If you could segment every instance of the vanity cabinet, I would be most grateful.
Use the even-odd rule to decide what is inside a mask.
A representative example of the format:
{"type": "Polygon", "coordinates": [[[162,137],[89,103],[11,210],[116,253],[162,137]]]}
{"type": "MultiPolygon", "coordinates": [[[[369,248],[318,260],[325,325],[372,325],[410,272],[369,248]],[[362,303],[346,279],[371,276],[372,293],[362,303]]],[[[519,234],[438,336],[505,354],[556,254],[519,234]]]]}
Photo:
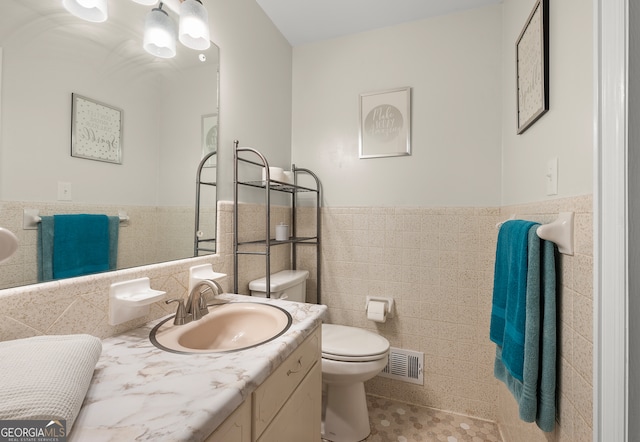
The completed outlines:
{"type": "Polygon", "coordinates": [[[311,245],[316,247],[316,290],[317,304],[321,303],[320,283],[321,279],[320,258],[320,244],[321,220],[320,205],[321,199],[320,182],[318,178],[312,171],[292,165],[293,182],[278,181],[271,178],[268,182],[263,174],[263,180],[254,179],[264,169],[269,170],[268,160],[256,149],[238,146],[238,141],[234,142],[234,225],[233,229],[234,239],[234,293],[239,293],[238,281],[239,269],[239,255],[263,255],[265,259],[265,282],[266,296],[270,298],[271,286],[270,280],[271,272],[271,247],[278,246],[291,246],[291,255],[292,269],[296,270],[297,258],[297,246],[311,245]],[[241,241],[238,227],[239,191],[241,187],[261,190],[265,207],[265,232],[262,239],[254,241],[241,241]],[[277,240],[271,237],[272,227],[275,227],[271,215],[271,200],[274,192],[279,193],[289,194],[291,198],[291,225],[290,236],[285,240],[277,240]],[[297,223],[299,202],[298,198],[304,195],[310,195],[308,203],[315,202],[316,217],[315,222],[315,229],[309,229],[311,236],[299,236],[297,223]],[[298,183],[300,173],[310,176],[315,183],[311,187],[303,186],[298,183]],[[241,164],[243,171],[242,175],[251,179],[240,179],[240,169],[241,164]]]}
{"type": "Polygon", "coordinates": [[[251,442],[251,401],[246,399],[204,442],[251,442]]]}
{"type": "Polygon", "coordinates": [[[321,381],[321,340],[320,327],[317,327],[307,339],[257,388],[248,399],[207,438],[205,442],[247,442],[320,441],[322,388],[321,381]]]}

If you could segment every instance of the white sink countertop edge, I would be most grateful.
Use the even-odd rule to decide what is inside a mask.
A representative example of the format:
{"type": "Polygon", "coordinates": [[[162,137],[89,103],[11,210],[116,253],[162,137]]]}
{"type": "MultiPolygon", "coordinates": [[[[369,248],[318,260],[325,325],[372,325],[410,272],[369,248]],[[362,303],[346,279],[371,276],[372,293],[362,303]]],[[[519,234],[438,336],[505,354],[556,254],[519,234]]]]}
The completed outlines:
{"type": "Polygon", "coordinates": [[[158,349],[149,340],[149,332],[162,318],[138,328],[102,341],[103,349],[82,407],[68,438],[69,442],[141,440],[166,441],[203,441],[288,357],[321,322],[327,306],[228,294],[224,294],[218,298],[239,302],[272,303],[288,311],[294,320],[287,333],[272,341],[253,348],[235,352],[202,354],[175,354],[158,349]]]}

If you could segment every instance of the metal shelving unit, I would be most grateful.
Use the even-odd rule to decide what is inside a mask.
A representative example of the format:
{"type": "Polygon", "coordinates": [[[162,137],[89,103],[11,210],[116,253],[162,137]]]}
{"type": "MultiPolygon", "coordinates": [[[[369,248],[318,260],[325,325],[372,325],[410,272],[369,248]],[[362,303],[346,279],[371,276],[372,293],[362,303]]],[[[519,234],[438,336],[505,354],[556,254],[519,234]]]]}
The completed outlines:
{"type": "Polygon", "coordinates": [[[239,147],[239,142],[234,140],[234,292],[238,294],[238,274],[239,266],[238,259],[239,255],[265,255],[265,262],[266,296],[270,298],[271,252],[271,247],[289,245],[292,249],[292,268],[296,270],[297,260],[297,247],[312,245],[316,247],[316,279],[317,303],[321,303],[321,292],[320,288],[321,274],[320,252],[321,234],[321,188],[319,179],[312,171],[292,165],[292,171],[294,175],[294,184],[270,180],[268,160],[257,150],[249,147],[239,147]],[[238,221],[238,195],[240,186],[261,189],[264,193],[264,203],[266,208],[265,231],[264,240],[239,242],[238,221]],[[292,222],[289,239],[281,241],[271,238],[271,200],[272,192],[279,192],[291,195],[292,222]],[[298,196],[303,193],[311,193],[315,195],[316,203],[316,236],[301,237],[297,236],[297,220],[298,196]],[[256,180],[243,181],[239,179],[239,163],[245,163],[256,167],[265,168],[265,180],[255,181],[256,180]],[[315,182],[315,188],[298,185],[298,174],[306,174],[312,177],[315,182]],[[255,245],[262,246],[262,250],[256,251],[242,250],[243,246],[255,245]]]}
{"type": "Polygon", "coordinates": [[[216,247],[215,228],[213,233],[214,237],[204,237],[200,229],[200,216],[201,194],[202,186],[212,187],[216,188],[217,184],[215,181],[209,181],[203,180],[202,175],[203,169],[209,160],[217,154],[217,151],[213,151],[204,156],[198,166],[196,176],[196,190],[195,213],[194,246],[194,256],[200,256],[201,252],[208,253],[216,253],[216,247]]]}

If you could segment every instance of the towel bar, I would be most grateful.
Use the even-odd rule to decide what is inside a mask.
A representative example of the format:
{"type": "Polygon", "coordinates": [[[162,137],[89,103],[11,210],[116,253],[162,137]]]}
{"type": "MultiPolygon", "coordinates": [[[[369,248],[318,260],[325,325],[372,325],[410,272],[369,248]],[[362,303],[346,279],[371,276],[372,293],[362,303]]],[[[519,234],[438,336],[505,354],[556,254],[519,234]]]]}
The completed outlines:
{"type": "MultiPolygon", "coordinates": [[[[536,232],[541,239],[551,241],[557,244],[559,252],[566,255],[574,255],[574,212],[560,212],[557,219],[550,223],[541,225],[537,228],[536,232]]],[[[498,229],[505,221],[516,219],[515,215],[513,215],[507,220],[506,220],[495,225],[498,229]]]]}
{"type": "MultiPolygon", "coordinates": [[[[23,230],[33,230],[37,229],[37,224],[41,222],[38,209],[23,209],[23,230]]],[[[118,216],[121,223],[127,223],[130,219],[126,212],[119,212],[118,216]]]]}

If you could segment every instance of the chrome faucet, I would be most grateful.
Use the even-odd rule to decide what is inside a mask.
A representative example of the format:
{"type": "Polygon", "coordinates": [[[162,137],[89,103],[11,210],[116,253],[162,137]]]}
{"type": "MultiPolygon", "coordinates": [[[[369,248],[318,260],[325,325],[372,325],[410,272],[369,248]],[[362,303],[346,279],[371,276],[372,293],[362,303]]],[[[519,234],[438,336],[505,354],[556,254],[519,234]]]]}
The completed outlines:
{"type": "Polygon", "coordinates": [[[187,301],[185,306],[182,299],[172,299],[165,301],[168,304],[172,302],[179,302],[174,321],[174,325],[182,325],[201,319],[204,315],[208,314],[208,308],[206,299],[203,295],[207,290],[211,290],[220,295],[224,291],[220,284],[212,280],[199,280],[194,286],[188,296],[187,301]],[[203,285],[208,287],[203,291],[199,290],[203,285]]]}

